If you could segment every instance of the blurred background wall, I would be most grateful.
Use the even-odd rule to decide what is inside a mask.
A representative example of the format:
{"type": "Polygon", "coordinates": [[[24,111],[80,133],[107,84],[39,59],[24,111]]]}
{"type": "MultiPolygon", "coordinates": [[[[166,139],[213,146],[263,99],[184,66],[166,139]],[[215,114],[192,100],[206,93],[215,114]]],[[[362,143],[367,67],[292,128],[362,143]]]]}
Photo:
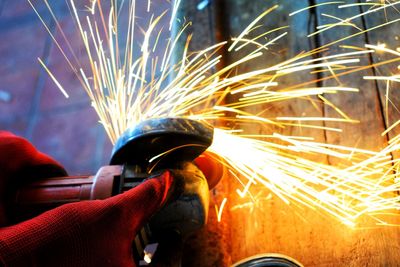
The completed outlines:
{"type": "MultiPolygon", "coordinates": [[[[40,150],[50,155],[63,164],[70,174],[86,174],[95,172],[101,165],[107,164],[110,157],[112,146],[93,109],[88,98],[81,85],[52,40],[27,0],[0,0],[0,130],[10,131],[26,138],[30,141],[40,150]],[[39,63],[38,56],[44,61],[68,92],[69,98],[65,98],[39,63]]],[[[67,37],[74,49],[83,49],[76,27],[71,18],[71,11],[65,1],[51,1],[51,5],[67,37]]],[[[57,38],[61,37],[56,25],[42,0],[32,1],[53,34],[57,38]]],[[[156,13],[170,7],[169,1],[152,1],[152,11],[156,13]]],[[[147,1],[137,1],[137,9],[146,16],[147,1]]],[[[79,10],[85,12],[88,0],[75,1],[79,10]]],[[[79,59],[84,66],[86,57],[77,53],[79,59]]],[[[60,43],[65,50],[66,44],[60,43]]]]}

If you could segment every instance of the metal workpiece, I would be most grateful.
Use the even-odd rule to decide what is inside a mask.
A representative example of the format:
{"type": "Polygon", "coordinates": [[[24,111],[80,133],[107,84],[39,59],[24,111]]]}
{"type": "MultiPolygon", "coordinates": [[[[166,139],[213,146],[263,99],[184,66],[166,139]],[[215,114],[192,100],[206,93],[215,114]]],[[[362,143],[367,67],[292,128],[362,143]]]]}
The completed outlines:
{"type": "Polygon", "coordinates": [[[193,120],[181,118],[158,118],[144,121],[127,130],[121,136],[116,142],[113,149],[110,164],[112,165],[125,164],[141,166],[145,171],[150,172],[154,169],[173,168],[179,163],[183,161],[192,161],[203,152],[211,145],[213,138],[213,128],[205,123],[193,120]]]}
{"type": "Polygon", "coordinates": [[[266,254],[259,254],[242,260],[238,262],[231,266],[232,267],[303,267],[303,265],[297,261],[293,259],[292,258],[282,254],[272,253],[268,253],[266,254]]]}

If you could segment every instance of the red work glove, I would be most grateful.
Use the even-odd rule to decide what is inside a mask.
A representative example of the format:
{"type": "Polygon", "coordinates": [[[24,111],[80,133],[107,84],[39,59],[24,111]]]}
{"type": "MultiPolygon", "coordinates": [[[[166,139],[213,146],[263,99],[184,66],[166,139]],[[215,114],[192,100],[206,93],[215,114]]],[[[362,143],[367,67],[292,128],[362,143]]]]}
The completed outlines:
{"type": "Polygon", "coordinates": [[[15,191],[21,184],[31,182],[36,178],[45,178],[66,176],[67,174],[63,167],[53,159],[46,155],[36,150],[27,140],[4,131],[0,131],[0,227],[7,225],[6,200],[9,195],[13,195],[15,191]]]}
{"type": "MultiPolygon", "coordinates": [[[[16,225],[0,228],[0,263],[6,266],[135,266],[132,256],[132,243],[137,232],[145,221],[165,203],[172,191],[174,179],[168,171],[159,176],[148,180],[139,186],[124,193],[105,200],[85,201],[64,205],[44,213],[34,218],[16,225]]],[[[49,164],[53,166],[52,171],[58,167],[62,170],[59,164],[44,155],[39,153],[25,140],[2,132],[0,136],[0,171],[5,182],[2,182],[2,186],[9,183],[11,177],[16,178],[15,174],[20,172],[21,167],[26,172],[30,168],[49,164]],[[13,141],[16,149],[11,149],[13,141]],[[3,154],[6,150],[11,152],[3,154]]]]}

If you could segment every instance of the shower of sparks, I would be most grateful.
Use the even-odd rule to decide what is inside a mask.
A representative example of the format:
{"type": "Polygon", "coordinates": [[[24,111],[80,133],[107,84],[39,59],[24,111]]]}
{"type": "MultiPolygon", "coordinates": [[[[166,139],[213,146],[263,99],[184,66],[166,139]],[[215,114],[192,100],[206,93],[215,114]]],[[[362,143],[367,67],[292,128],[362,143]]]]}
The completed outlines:
{"type": "MultiPolygon", "coordinates": [[[[111,0],[105,9],[101,1],[91,1],[83,16],[73,0],[70,0],[70,7],[90,64],[82,67],[74,54],[71,60],[61,48],[60,42],[70,43],[62,32],[62,39],[58,40],[49,32],[89,96],[104,128],[113,143],[127,128],[149,118],[172,117],[184,117],[203,121],[215,125],[222,125],[226,122],[233,122],[238,126],[246,124],[271,125],[278,127],[297,126],[334,131],[342,130],[321,125],[321,121],[357,123],[321,95],[343,92],[355,92],[359,89],[341,86],[312,88],[297,86],[285,90],[277,89],[280,78],[317,69],[339,75],[356,67],[360,57],[374,52],[377,48],[372,46],[362,50],[351,49],[347,52],[318,58],[312,57],[321,52],[322,48],[300,54],[283,62],[260,69],[237,74],[237,68],[258,58],[273,44],[284,38],[286,27],[268,31],[261,36],[252,39],[249,34],[263,17],[275,10],[279,6],[274,6],[264,12],[245,28],[243,32],[231,40],[218,43],[201,51],[189,53],[188,49],[191,37],[187,39],[180,60],[176,60],[178,42],[189,24],[184,25],[174,39],[160,40],[164,28],[159,24],[171,12],[169,28],[171,28],[178,10],[177,5],[173,5],[171,11],[156,16],[149,14],[150,20],[146,28],[137,26],[135,1],[129,1],[128,7],[122,9],[118,1],[111,0]],[[320,100],[338,113],[336,117],[284,117],[272,118],[249,112],[246,108],[295,98],[307,100],[313,105],[320,100]],[[235,62],[221,68],[216,68],[223,58],[218,52],[225,48],[230,53],[234,53],[246,46],[251,47],[251,51],[235,62]],[[238,102],[225,103],[226,95],[239,94],[238,102]],[[121,10],[128,12],[128,21],[119,24],[121,10]],[[143,33],[142,40],[137,40],[138,33],[143,33]],[[269,37],[275,32],[278,37],[269,37]]],[[[240,129],[223,128],[215,128],[214,140],[209,150],[221,156],[233,175],[243,183],[244,189],[237,192],[241,195],[250,194],[251,184],[262,184],[287,203],[302,204],[313,209],[319,208],[347,225],[354,226],[360,216],[366,215],[377,224],[388,224],[378,216],[383,213],[387,214],[400,208],[399,196],[395,192],[399,190],[399,181],[395,173],[399,161],[391,159],[390,153],[399,148],[399,138],[393,141],[382,151],[376,152],[315,142],[310,137],[278,135],[251,135],[240,129]],[[307,160],[304,155],[325,155],[342,159],[345,163],[340,166],[332,166],[324,163],[307,160]]],[[[339,25],[353,25],[350,18],[322,27],[316,34],[339,25]]],[[[225,198],[217,214],[219,219],[226,202],[225,198]]],[[[52,74],[48,71],[58,87],[62,88],[52,74]]],[[[342,0],[325,4],[343,4],[342,0]]],[[[60,24],[56,23],[58,30],[62,31],[60,24]]],[[[44,0],[51,12],[51,6],[44,0]]]]}
{"type": "MultiPolygon", "coordinates": [[[[246,138],[231,134],[216,128],[215,139],[210,149],[226,159],[228,164],[241,174],[240,178],[245,177],[249,180],[243,183],[248,185],[255,183],[264,185],[288,204],[292,202],[305,205],[313,209],[317,207],[335,217],[349,226],[354,226],[358,218],[363,215],[368,215],[376,219],[375,214],[399,208],[400,197],[395,193],[399,185],[393,182],[397,176],[392,172],[398,167],[398,161],[393,161],[395,166],[391,165],[390,152],[400,148],[396,141],[380,152],[374,152],[307,141],[290,136],[274,135],[269,138],[287,142],[283,146],[272,140],[268,142],[262,141],[252,138],[246,138]],[[303,153],[310,154],[316,153],[346,160],[350,159],[358,161],[341,168],[308,160],[299,156],[303,153]],[[246,153],[240,153],[236,151],[246,151],[246,153]]],[[[385,223],[377,220],[380,225],[385,223]]]]}

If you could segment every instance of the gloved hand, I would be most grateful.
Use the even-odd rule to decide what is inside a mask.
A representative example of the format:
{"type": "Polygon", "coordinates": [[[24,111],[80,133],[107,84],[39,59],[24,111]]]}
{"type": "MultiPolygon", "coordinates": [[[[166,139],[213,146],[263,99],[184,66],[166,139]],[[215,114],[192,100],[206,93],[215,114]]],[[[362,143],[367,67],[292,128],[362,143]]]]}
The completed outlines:
{"type": "MultiPolygon", "coordinates": [[[[137,232],[145,221],[165,203],[172,193],[174,177],[167,171],[157,177],[151,178],[140,185],[122,194],[103,200],[84,201],[64,205],[44,213],[30,220],[18,224],[0,228],[0,263],[6,266],[135,266],[132,256],[132,243],[137,232]]],[[[63,168],[56,162],[47,156],[37,151],[28,141],[4,132],[0,132],[0,190],[1,196],[10,188],[6,186],[18,184],[17,179],[21,173],[29,173],[38,170],[41,176],[48,175],[65,175],[63,168]]],[[[0,215],[5,217],[4,209],[0,215]]]]}
{"type": "Polygon", "coordinates": [[[53,159],[46,155],[38,151],[25,139],[14,135],[5,131],[0,131],[0,227],[4,226],[8,224],[6,211],[7,209],[7,205],[6,201],[9,195],[13,195],[18,187],[25,183],[31,182],[36,178],[46,178],[59,176],[66,176],[67,174],[63,167],[53,159]]]}

